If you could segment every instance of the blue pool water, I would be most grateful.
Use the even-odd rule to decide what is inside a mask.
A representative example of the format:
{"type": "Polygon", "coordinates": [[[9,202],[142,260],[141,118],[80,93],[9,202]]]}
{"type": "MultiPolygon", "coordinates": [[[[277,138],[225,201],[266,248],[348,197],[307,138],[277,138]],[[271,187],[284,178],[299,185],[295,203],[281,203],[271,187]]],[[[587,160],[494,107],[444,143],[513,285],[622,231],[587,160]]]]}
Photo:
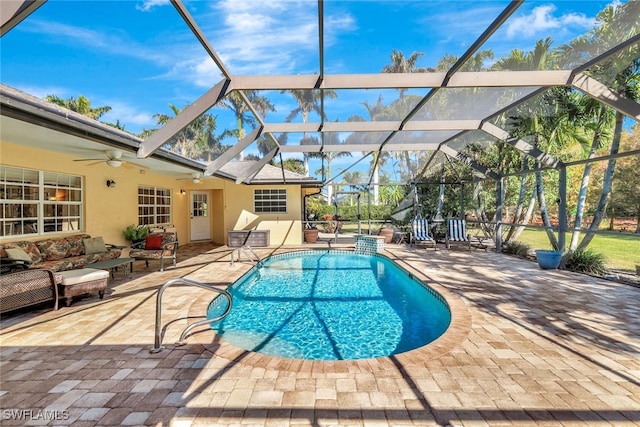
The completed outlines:
{"type": "MultiPolygon", "coordinates": [[[[229,288],[233,301],[232,310],[226,318],[212,325],[219,335],[237,347],[256,352],[290,358],[313,360],[349,360],[387,356],[412,350],[425,345],[442,335],[450,324],[451,317],[449,309],[437,293],[414,279],[385,257],[365,255],[344,251],[305,251],[273,256],[264,260],[263,266],[252,270],[229,288]]],[[[219,315],[226,307],[226,299],[217,298],[209,305],[208,314],[210,318],[219,315]]]]}

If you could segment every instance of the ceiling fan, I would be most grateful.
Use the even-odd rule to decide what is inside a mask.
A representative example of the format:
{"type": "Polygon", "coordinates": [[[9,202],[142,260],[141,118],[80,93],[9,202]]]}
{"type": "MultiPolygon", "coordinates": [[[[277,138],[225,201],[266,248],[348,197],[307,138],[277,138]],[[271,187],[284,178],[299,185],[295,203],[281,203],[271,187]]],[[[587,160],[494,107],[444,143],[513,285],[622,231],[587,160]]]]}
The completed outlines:
{"type": "Polygon", "coordinates": [[[73,160],[79,162],[92,161],[95,163],[89,163],[88,166],[92,166],[101,163],[105,163],[111,167],[116,168],[122,166],[128,169],[135,168],[142,170],[149,170],[149,167],[122,159],[122,154],[123,154],[121,150],[104,150],[105,158],[99,159],[100,158],[83,159],[79,159],[73,160]]]}
{"type": "Polygon", "coordinates": [[[193,172],[195,173],[191,173],[191,178],[180,178],[177,180],[190,180],[195,184],[196,184],[200,183],[203,177],[202,174],[202,173],[193,172]]]}

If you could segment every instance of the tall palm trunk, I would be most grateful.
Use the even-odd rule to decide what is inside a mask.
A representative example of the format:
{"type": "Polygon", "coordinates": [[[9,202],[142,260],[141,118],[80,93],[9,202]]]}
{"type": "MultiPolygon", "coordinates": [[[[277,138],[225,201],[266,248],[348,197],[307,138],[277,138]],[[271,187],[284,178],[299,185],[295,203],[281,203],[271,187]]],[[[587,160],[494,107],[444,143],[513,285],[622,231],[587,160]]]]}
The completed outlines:
{"type": "Polygon", "coordinates": [[[530,201],[520,226],[516,227],[516,230],[511,237],[513,241],[516,241],[529,223],[530,223],[535,208],[536,198],[536,190],[532,191],[530,201]]]}
{"type": "MultiPolygon", "coordinates": [[[[569,250],[573,251],[577,248],[580,235],[580,229],[586,203],[587,192],[590,180],[590,175],[592,168],[592,163],[586,163],[583,172],[576,210],[576,216],[574,222],[573,230],[569,250]]],[[[590,159],[594,157],[597,149],[600,144],[600,132],[596,130],[589,153],[587,158],[590,159]]]]}
{"type": "MultiPolygon", "coordinates": [[[[616,163],[616,158],[611,158],[608,162],[607,168],[605,174],[599,201],[595,211],[594,217],[586,233],[584,238],[577,249],[583,249],[587,247],[595,235],[594,231],[598,230],[600,224],[605,214],[609,202],[616,163]]],[[[614,133],[610,153],[612,155],[616,155],[619,151],[622,128],[624,116],[620,112],[616,112],[614,133]]]]}
{"type": "MultiPolygon", "coordinates": [[[[526,195],[526,178],[527,178],[526,174],[520,175],[520,188],[512,223],[518,223],[521,219],[524,203],[526,195]]],[[[514,239],[514,235],[519,227],[510,226],[506,237],[505,242],[508,242],[514,239]]],[[[523,159],[523,171],[527,170],[528,163],[527,163],[526,159],[523,159]]]]}
{"type": "Polygon", "coordinates": [[[472,196],[475,201],[475,214],[477,219],[481,222],[482,226],[489,235],[493,237],[495,231],[488,228],[488,220],[486,212],[486,208],[484,200],[483,189],[480,181],[476,181],[474,185],[473,192],[472,196]]]}
{"type": "Polygon", "coordinates": [[[545,195],[544,192],[544,187],[542,177],[542,173],[538,171],[535,173],[536,177],[536,194],[539,206],[540,212],[548,237],[553,249],[558,250],[559,247],[557,239],[555,235],[549,218],[545,195]]]}
{"type": "Polygon", "coordinates": [[[376,161],[375,167],[373,173],[373,204],[377,206],[379,203],[379,183],[380,167],[376,161]]]}

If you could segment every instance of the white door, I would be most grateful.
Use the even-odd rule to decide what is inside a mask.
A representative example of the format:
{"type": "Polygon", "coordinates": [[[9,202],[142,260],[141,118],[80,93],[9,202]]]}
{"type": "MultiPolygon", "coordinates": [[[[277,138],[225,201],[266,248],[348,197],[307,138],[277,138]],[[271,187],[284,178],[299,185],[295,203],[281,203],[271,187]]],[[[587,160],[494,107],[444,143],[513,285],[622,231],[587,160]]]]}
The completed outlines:
{"type": "Polygon", "coordinates": [[[211,223],[209,215],[210,211],[208,192],[202,191],[192,191],[190,194],[191,237],[191,241],[204,240],[211,240],[211,223]]]}

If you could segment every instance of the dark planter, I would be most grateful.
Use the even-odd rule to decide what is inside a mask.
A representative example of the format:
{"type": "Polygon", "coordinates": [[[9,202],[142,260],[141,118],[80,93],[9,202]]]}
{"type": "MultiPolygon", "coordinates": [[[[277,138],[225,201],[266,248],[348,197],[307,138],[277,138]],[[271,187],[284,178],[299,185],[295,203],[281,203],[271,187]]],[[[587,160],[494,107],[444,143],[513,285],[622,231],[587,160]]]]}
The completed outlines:
{"type": "Polygon", "coordinates": [[[553,250],[535,250],[536,256],[537,261],[541,269],[557,269],[559,266],[562,259],[562,252],[553,250]]]}
{"type": "Polygon", "coordinates": [[[316,243],[318,238],[318,229],[305,229],[304,232],[304,238],[305,242],[310,243],[316,243]]]}
{"type": "Polygon", "coordinates": [[[391,228],[384,227],[380,229],[379,234],[379,235],[384,237],[384,243],[391,243],[394,235],[395,229],[391,228]]]}

